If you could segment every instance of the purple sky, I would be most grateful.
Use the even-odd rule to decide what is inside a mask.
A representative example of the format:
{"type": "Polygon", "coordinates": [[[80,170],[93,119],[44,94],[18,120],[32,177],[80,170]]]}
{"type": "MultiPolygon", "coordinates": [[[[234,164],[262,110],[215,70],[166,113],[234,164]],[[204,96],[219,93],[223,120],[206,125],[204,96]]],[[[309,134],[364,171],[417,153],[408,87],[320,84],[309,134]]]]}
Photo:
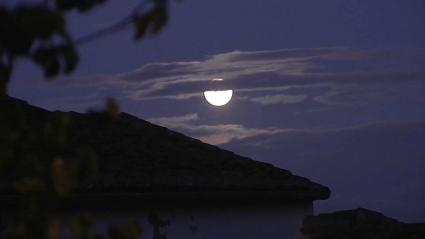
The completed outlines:
{"type": "MultiPolygon", "coordinates": [[[[70,77],[60,77],[54,81],[44,81],[41,73],[36,67],[25,61],[20,62],[13,77],[10,94],[49,109],[84,111],[102,106],[105,98],[111,96],[116,98],[124,111],[261,161],[269,162],[326,185],[333,189],[331,199],[316,204],[316,212],[359,207],[368,207],[405,221],[425,221],[425,2],[421,0],[378,0],[374,1],[340,0],[315,1],[307,0],[187,0],[183,2],[172,2],[169,25],[162,34],[139,43],[134,42],[131,28],[118,34],[106,37],[79,47],[82,60],[78,70],[70,77]],[[234,99],[223,108],[214,107],[205,102],[201,93],[210,86],[209,80],[217,77],[225,79],[226,86],[234,90],[234,99]]],[[[135,0],[111,1],[88,15],[70,14],[70,27],[75,36],[81,36],[113,23],[128,13],[139,2],[135,0]]]]}

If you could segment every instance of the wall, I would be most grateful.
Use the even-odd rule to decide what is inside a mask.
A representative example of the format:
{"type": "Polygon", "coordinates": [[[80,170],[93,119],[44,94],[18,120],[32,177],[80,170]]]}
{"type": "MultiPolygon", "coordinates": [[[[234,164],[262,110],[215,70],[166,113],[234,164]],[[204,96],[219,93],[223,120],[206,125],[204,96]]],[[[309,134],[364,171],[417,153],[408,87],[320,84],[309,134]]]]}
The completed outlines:
{"type": "MultiPolygon", "coordinates": [[[[308,203],[281,203],[285,205],[271,204],[221,206],[179,206],[178,208],[170,206],[168,208],[160,207],[162,209],[153,209],[160,218],[169,221],[169,225],[164,227],[160,228],[159,232],[166,235],[168,239],[239,239],[237,238],[246,239],[299,239],[302,220],[304,216],[313,214],[312,202],[308,203]]],[[[92,228],[93,232],[97,234],[105,234],[109,226],[122,224],[132,219],[136,220],[139,224],[143,232],[140,239],[159,239],[159,237],[154,238],[154,227],[148,221],[148,213],[153,210],[148,210],[144,207],[136,208],[132,206],[126,208],[121,205],[117,205],[112,209],[98,208],[94,210],[82,210],[78,213],[85,213],[92,216],[96,219],[96,223],[92,228]]],[[[4,207],[3,210],[3,226],[7,225],[13,217],[13,212],[9,210],[6,217],[4,207]]],[[[63,213],[64,222],[70,222],[72,215],[75,215],[75,211],[69,211],[63,213]]],[[[64,238],[73,238],[67,227],[64,231],[64,238]]]]}
{"type": "MultiPolygon", "coordinates": [[[[300,230],[303,217],[313,214],[312,203],[301,203],[292,205],[280,206],[269,206],[265,205],[230,207],[198,207],[172,208],[159,210],[155,210],[160,217],[165,220],[169,220],[169,225],[160,229],[161,234],[166,234],[168,239],[182,238],[189,239],[260,239],[264,238],[269,239],[277,238],[294,239],[300,239],[300,230]]],[[[121,224],[129,219],[136,219],[141,226],[143,233],[140,239],[152,239],[154,230],[152,225],[148,223],[147,217],[148,211],[141,209],[121,211],[114,210],[98,211],[92,213],[97,219],[97,223],[93,229],[99,233],[106,232],[109,225],[117,225],[121,224]]]]}

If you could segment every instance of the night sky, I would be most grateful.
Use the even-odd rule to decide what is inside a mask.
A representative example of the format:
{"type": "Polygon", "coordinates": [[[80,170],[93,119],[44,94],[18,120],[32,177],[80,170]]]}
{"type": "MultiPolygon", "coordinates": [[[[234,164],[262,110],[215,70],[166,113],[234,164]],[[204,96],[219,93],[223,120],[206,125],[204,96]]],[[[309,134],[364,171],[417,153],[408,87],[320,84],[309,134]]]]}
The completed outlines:
{"type": "MultiPolygon", "coordinates": [[[[74,74],[51,81],[45,81],[40,70],[29,62],[20,61],[14,73],[9,93],[30,103],[52,110],[72,110],[82,112],[103,106],[106,98],[110,96],[115,98],[123,111],[260,161],[268,162],[330,187],[332,191],[331,199],[315,203],[316,212],[364,207],[380,211],[391,217],[410,222],[425,221],[425,0],[379,0],[371,1],[349,0],[330,0],[322,1],[300,0],[188,0],[181,2],[172,2],[170,6],[170,22],[160,35],[138,42],[134,42],[131,28],[78,47],[82,62],[74,74]],[[232,102],[222,107],[210,106],[203,98],[202,92],[210,87],[212,78],[224,78],[225,87],[235,90],[232,102]]],[[[81,15],[76,13],[69,15],[71,31],[75,37],[83,36],[113,23],[125,16],[138,4],[138,0],[112,1],[88,14],[81,15]]]]}

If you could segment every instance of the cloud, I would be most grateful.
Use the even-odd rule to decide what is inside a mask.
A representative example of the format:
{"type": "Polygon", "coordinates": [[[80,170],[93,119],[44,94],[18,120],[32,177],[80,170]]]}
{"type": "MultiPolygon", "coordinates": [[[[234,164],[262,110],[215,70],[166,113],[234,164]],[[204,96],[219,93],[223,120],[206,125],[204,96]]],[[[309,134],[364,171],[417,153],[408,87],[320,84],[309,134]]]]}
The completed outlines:
{"type": "Polygon", "coordinates": [[[193,113],[189,114],[181,116],[163,117],[158,118],[154,118],[146,119],[149,121],[153,123],[161,125],[165,127],[175,128],[184,126],[188,124],[190,122],[199,120],[199,117],[197,113],[193,113]]]}
{"type": "MultiPolygon", "coordinates": [[[[371,127],[385,127],[392,124],[384,122],[371,122],[362,124],[340,127],[322,128],[324,127],[314,128],[285,128],[275,127],[257,128],[247,127],[241,124],[202,124],[202,118],[196,113],[192,113],[184,115],[177,116],[154,118],[146,119],[155,124],[185,133],[204,142],[215,145],[232,145],[243,144],[260,147],[266,149],[271,148],[269,145],[271,141],[282,138],[291,138],[293,135],[297,140],[300,135],[311,135],[308,137],[314,137],[326,134],[336,134],[343,132],[354,131],[371,127]],[[275,137],[269,137],[273,135],[275,137]]],[[[276,145],[272,147],[277,150],[276,145]]]]}
{"type": "Polygon", "coordinates": [[[257,128],[247,128],[242,125],[238,124],[219,124],[217,125],[195,125],[187,126],[181,129],[190,132],[197,138],[204,142],[211,144],[218,145],[228,143],[234,140],[239,140],[259,136],[273,135],[275,134],[292,131],[292,129],[266,128],[259,129],[257,128]]]}
{"type": "Polygon", "coordinates": [[[280,94],[276,95],[270,95],[259,97],[250,98],[250,101],[266,105],[273,104],[291,104],[303,102],[307,97],[306,95],[291,95],[280,94]]]}
{"type": "MultiPolygon", "coordinates": [[[[367,50],[347,48],[314,48],[310,49],[287,49],[267,51],[256,51],[248,52],[236,51],[214,55],[201,61],[158,63],[151,63],[129,72],[118,74],[107,79],[108,82],[118,80],[123,87],[123,97],[133,100],[187,100],[203,96],[202,92],[211,86],[211,78],[225,78],[225,87],[234,89],[235,93],[242,97],[248,97],[250,102],[263,104],[290,103],[299,103],[309,96],[302,93],[295,97],[289,96],[288,91],[295,89],[308,89],[320,87],[327,87],[327,91],[320,96],[311,97],[319,103],[327,105],[339,105],[358,102],[358,98],[354,99],[350,102],[338,102],[341,98],[335,97],[341,93],[357,92],[356,96],[363,97],[360,93],[372,85],[393,85],[425,80],[425,49],[383,50],[367,50]],[[269,91],[279,92],[277,94],[266,93],[269,91]],[[254,94],[263,92],[261,96],[254,96],[254,94]]],[[[381,94],[380,90],[374,94],[381,94]]]]}
{"type": "Polygon", "coordinates": [[[271,135],[282,133],[296,131],[293,129],[283,129],[270,127],[261,129],[257,128],[248,128],[240,124],[221,124],[213,125],[197,124],[195,123],[201,119],[197,113],[185,114],[187,115],[169,117],[151,118],[148,121],[168,128],[186,133],[206,143],[217,145],[228,143],[234,140],[240,140],[252,137],[271,135]]]}
{"type": "Polygon", "coordinates": [[[356,104],[369,100],[381,100],[394,93],[392,89],[408,86],[415,88],[425,88],[425,49],[371,50],[336,47],[326,48],[286,49],[265,51],[235,51],[214,55],[198,61],[186,61],[155,63],[147,64],[131,71],[108,75],[87,76],[73,83],[73,87],[80,88],[89,94],[95,91],[102,95],[112,95],[122,100],[133,101],[143,101],[192,100],[202,97],[202,92],[216,86],[211,83],[212,78],[222,78],[226,80],[219,87],[233,89],[236,97],[247,102],[263,104],[294,104],[303,102],[308,99],[325,106],[335,107],[356,104]],[[303,100],[301,95],[306,96],[303,100]]]}

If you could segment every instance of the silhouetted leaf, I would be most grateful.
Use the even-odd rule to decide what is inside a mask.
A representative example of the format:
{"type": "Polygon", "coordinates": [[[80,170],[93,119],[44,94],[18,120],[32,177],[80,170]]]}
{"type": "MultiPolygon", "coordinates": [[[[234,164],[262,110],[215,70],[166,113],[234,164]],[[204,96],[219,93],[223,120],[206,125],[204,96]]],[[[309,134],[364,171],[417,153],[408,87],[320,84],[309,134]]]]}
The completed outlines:
{"type": "Polygon", "coordinates": [[[113,98],[109,98],[107,99],[106,108],[106,112],[108,113],[109,117],[113,119],[117,117],[119,113],[120,113],[118,104],[116,102],[113,98]]]}
{"type": "Polygon", "coordinates": [[[44,6],[33,5],[29,6],[24,5],[13,9],[0,8],[0,44],[1,48],[5,49],[9,55],[13,57],[28,54],[35,41],[42,40],[47,40],[55,34],[59,36],[65,36],[65,21],[62,14],[44,6]]]}
{"type": "Polygon", "coordinates": [[[168,20],[166,7],[161,5],[161,6],[156,7],[151,16],[152,23],[152,33],[156,34],[160,32],[164,27],[166,24],[168,20]]]}
{"type": "Polygon", "coordinates": [[[0,63],[0,99],[5,96],[6,91],[7,87],[7,84],[10,78],[11,73],[13,68],[4,64],[0,63]]]}
{"type": "Polygon", "coordinates": [[[138,40],[144,37],[147,31],[149,25],[150,19],[150,18],[144,15],[140,16],[138,16],[133,19],[133,23],[135,35],[135,39],[138,40]]]}
{"type": "Polygon", "coordinates": [[[62,53],[65,63],[64,73],[71,73],[75,68],[78,64],[79,60],[78,54],[77,56],[75,49],[71,46],[67,46],[62,48],[62,53]]]}
{"type": "Polygon", "coordinates": [[[76,53],[74,48],[70,45],[63,46],[54,47],[46,48],[41,48],[37,49],[32,59],[43,68],[46,77],[52,77],[58,75],[62,68],[64,73],[69,73],[73,71],[77,65],[79,61],[78,55],[76,53]],[[61,63],[60,59],[62,59],[62,65],[61,67],[61,63]]]}
{"type": "Polygon", "coordinates": [[[65,20],[63,14],[60,12],[55,11],[42,5],[38,6],[21,6],[14,10],[15,14],[15,18],[18,22],[18,26],[23,33],[24,31],[26,36],[32,40],[38,38],[43,40],[47,40],[55,34],[61,35],[65,35],[65,20]]]}
{"type": "Polygon", "coordinates": [[[59,60],[56,49],[52,48],[38,48],[33,57],[33,60],[41,66],[43,70],[46,77],[50,77],[54,76],[58,74],[60,70],[60,65],[59,60]]]}
{"type": "Polygon", "coordinates": [[[56,5],[59,9],[68,10],[77,9],[80,11],[85,11],[89,10],[93,7],[99,4],[106,2],[106,0],[56,0],[56,5]]]}

